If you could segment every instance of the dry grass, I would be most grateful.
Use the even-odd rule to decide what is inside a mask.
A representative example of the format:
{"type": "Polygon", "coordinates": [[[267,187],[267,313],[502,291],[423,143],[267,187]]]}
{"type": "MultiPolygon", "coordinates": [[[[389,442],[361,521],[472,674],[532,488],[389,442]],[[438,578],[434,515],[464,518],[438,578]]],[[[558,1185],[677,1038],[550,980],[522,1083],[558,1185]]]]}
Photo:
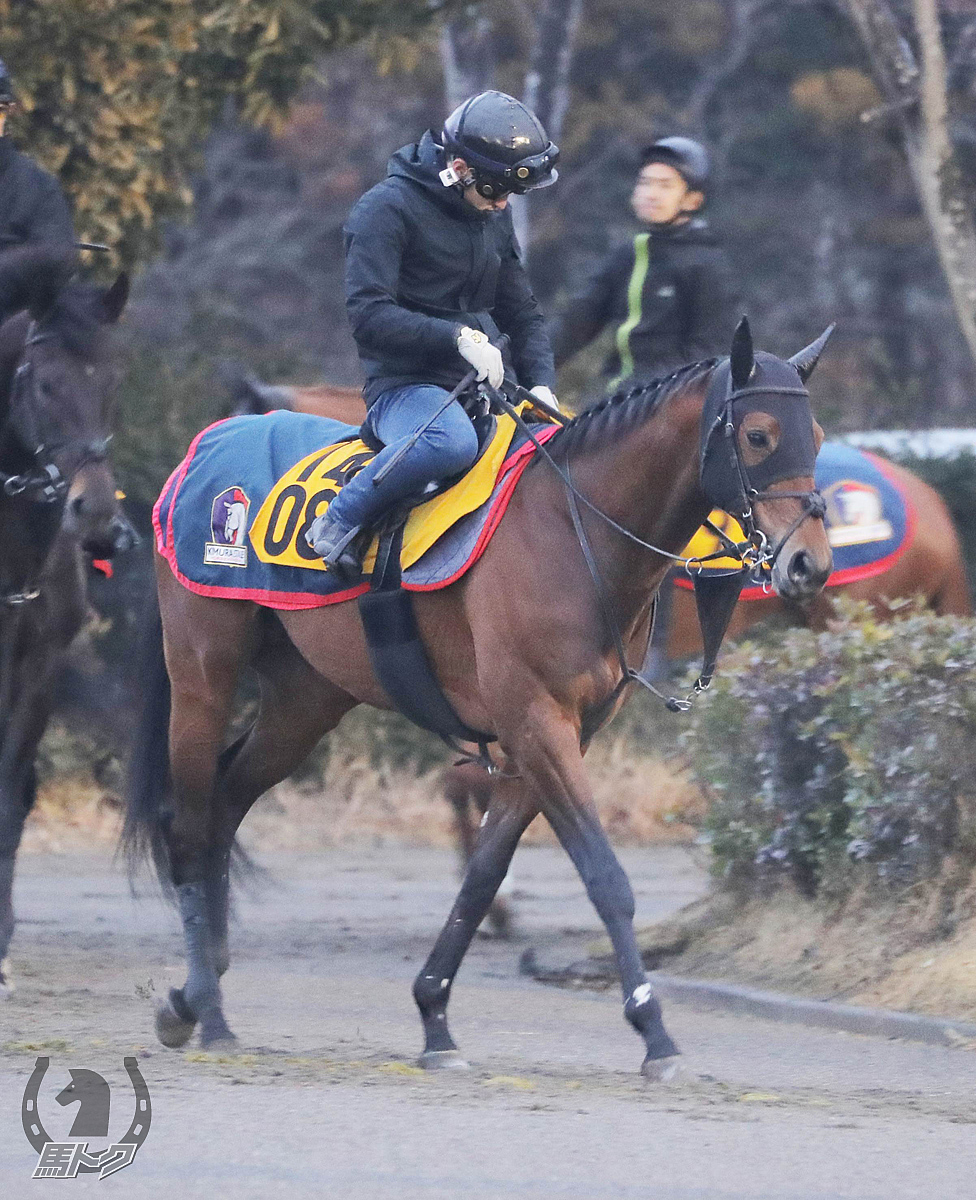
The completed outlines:
{"type": "MultiPolygon", "coordinates": [[[[454,845],[453,810],[443,797],[439,769],[420,776],[372,766],[361,756],[332,759],[324,788],[285,782],[257,804],[245,823],[247,844],[261,848],[284,850],[313,849],[360,842],[445,846],[454,845]]],[[[635,755],[622,738],[595,746],[587,759],[601,817],[616,844],[637,845],[691,840],[695,832],[685,821],[703,813],[703,799],[685,772],[655,755],[635,755]]],[[[25,834],[25,848],[37,851],[77,849],[92,841],[111,842],[118,834],[119,806],[103,789],[73,776],[44,785],[25,834]]],[[[535,843],[553,840],[548,826],[540,818],[530,827],[525,838],[535,843]]]]}
{"type": "Polygon", "coordinates": [[[946,879],[918,887],[896,902],[865,891],[832,909],[805,901],[787,889],[739,907],[721,894],[686,910],[686,916],[641,932],[640,941],[645,948],[672,946],[681,952],[663,957],[661,965],[666,970],[792,992],[827,999],[976,1020],[976,885],[959,888],[946,879]]]}
{"type": "MultiPolygon", "coordinates": [[[[399,842],[416,845],[450,846],[456,842],[453,811],[443,797],[440,768],[420,776],[371,766],[361,756],[331,761],[325,790],[285,783],[257,804],[246,825],[248,844],[279,850],[326,847],[365,841],[377,843],[399,842]]],[[[695,832],[686,821],[703,813],[704,800],[684,770],[670,765],[657,755],[635,755],[621,739],[595,747],[587,759],[603,824],[616,844],[637,845],[692,840],[695,832]]],[[[552,842],[553,836],[543,819],[535,820],[524,837],[529,843],[552,842]]]]}

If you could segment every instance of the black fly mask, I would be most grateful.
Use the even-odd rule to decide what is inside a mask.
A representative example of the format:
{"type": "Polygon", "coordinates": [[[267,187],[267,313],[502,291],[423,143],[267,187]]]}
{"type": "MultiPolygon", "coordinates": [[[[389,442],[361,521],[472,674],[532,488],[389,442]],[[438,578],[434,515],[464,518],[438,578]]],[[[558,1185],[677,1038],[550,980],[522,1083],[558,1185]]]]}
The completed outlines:
{"type": "Polygon", "coordinates": [[[810,400],[806,383],[834,327],[788,361],[764,352],[754,353],[749,323],[744,317],[735,332],[729,360],[716,367],[707,391],[701,421],[699,474],[703,492],[713,505],[738,518],[747,539],[743,545],[735,545],[713,526],[728,550],[741,560],[742,567],[726,574],[695,576],[696,605],[704,644],[704,665],[695,690],[707,685],[713,673],[718,650],[748,573],[762,583],[789,539],[806,518],[823,519],[826,505],[818,492],[770,491],[773,485],[799,477],[814,477],[817,451],[810,400]],[[762,462],[749,466],[743,461],[738,434],[743,419],[751,412],[762,412],[776,419],[782,432],[777,446],[762,462]],[[796,497],[803,502],[800,514],[772,549],[754,519],[755,502],[796,497]]]}

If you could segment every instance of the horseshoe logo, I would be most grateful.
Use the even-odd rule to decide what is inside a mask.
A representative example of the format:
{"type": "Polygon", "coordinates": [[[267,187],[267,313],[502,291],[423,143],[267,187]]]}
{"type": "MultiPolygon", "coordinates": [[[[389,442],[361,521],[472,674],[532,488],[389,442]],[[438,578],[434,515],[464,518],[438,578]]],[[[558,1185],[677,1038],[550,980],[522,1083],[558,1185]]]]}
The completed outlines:
{"type": "MultiPolygon", "coordinates": [[[[131,1145],[134,1153],[145,1142],[151,1124],[152,1110],[149,1089],[134,1057],[125,1057],[123,1064],[132,1085],[135,1099],[135,1111],[128,1130],[115,1145],[131,1145]]],[[[24,1093],[22,1108],[22,1121],[25,1134],[33,1149],[40,1154],[45,1145],[54,1141],[45,1129],[39,1115],[37,1101],[42,1082],[50,1064],[49,1057],[38,1057],[24,1093]]],[[[89,1080],[92,1076],[102,1082],[100,1077],[89,1071],[72,1071],[73,1083],[58,1096],[60,1103],[72,1103],[71,1095],[63,1099],[80,1077],[89,1080]]],[[[101,1170],[101,1165],[90,1165],[82,1161],[78,1169],[82,1172],[94,1172],[101,1170]]],[[[83,1119],[79,1111],[77,1123],[83,1119]]]]}

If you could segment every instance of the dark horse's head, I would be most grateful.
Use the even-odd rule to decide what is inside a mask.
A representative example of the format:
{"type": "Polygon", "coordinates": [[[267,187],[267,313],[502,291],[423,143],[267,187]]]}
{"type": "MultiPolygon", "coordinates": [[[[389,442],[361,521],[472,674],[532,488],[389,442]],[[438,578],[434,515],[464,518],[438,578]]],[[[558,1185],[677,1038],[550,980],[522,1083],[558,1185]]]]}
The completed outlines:
{"type": "Polygon", "coordinates": [[[130,282],[123,272],[109,288],[72,280],[74,253],[50,247],[29,247],[9,251],[0,258],[0,295],[8,310],[21,310],[0,328],[0,459],[8,495],[22,494],[26,499],[42,502],[55,496],[65,501],[63,527],[95,558],[107,558],[132,546],[137,538],[119,506],[115,481],[107,460],[115,373],[110,332],[126,304],[130,282]],[[45,474],[50,477],[55,491],[42,487],[45,474]]]}
{"type": "Polygon", "coordinates": [[[700,465],[701,483],[706,496],[716,506],[736,516],[761,548],[757,560],[770,570],[772,584],[779,596],[796,601],[810,600],[824,587],[832,568],[832,556],[823,523],[824,507],[814,482],[815,461],[824,436],[813,416],[806,384],[834,327],[787,361],[754,349],[748,323],[744,317],[734,336],[730,357],[717,365],[710,378],[702,416],[700,465]]]}

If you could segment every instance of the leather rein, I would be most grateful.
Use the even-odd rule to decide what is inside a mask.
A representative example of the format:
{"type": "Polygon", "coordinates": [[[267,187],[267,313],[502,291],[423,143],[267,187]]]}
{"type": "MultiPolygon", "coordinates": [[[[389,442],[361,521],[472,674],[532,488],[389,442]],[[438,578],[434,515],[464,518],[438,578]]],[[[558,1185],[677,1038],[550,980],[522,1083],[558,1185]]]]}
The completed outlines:
{"type": "MultiPolygon", "coordinates": [[[[740,493],[739,512],[735,514],[746,536],[738,543],[708,519],[705,524],[721,543],[722,548],[702,557],[687,557],[667,551],[638,536],[604,512],[575,487],[568,458],[564,471],[504,393],[486,388],[492,401],[512,418],[563,483],[574,530],[595,589],[606,628],[611,636],[623,677],[600,707],[609,711],[629,683],[638,683],[663,701],[670,711],[683,712],[689,709],[695,697],[711,685],[718,648],[728,622],[723,624],[715,645],[702,626],[705,654],[702,669],[686,697],[679,698],[661,693],[648,676],[658,604],[658,592],[652,596],[647,651],[640,671],[628,665],[623,638],[601,572],[582,521],[581,504],[617,533],[638,546],[680,565],[693,577],[701,573],[710,560],[731,557],[739,560],[739,567],[722,575],[757,578],[768,588],[768,575],[787,542],[807,518],[823,519],[826,509],[822,495],[815,489],[806,492],[759,490],[752,485],[735,436],[734,403],[743,397],[762,393],[810,397],[806,387],[755,387],[731,388],[707,436],[705,453],[713,453],[712,433],[716,434],[731,455],[740,493]],[[803,500],[802,511],[773,548],[756,522],[754,504],[789,498],[803,500]]],[[[536,401],[525,389],[516,388],[516,399],[536,401]]]]}

